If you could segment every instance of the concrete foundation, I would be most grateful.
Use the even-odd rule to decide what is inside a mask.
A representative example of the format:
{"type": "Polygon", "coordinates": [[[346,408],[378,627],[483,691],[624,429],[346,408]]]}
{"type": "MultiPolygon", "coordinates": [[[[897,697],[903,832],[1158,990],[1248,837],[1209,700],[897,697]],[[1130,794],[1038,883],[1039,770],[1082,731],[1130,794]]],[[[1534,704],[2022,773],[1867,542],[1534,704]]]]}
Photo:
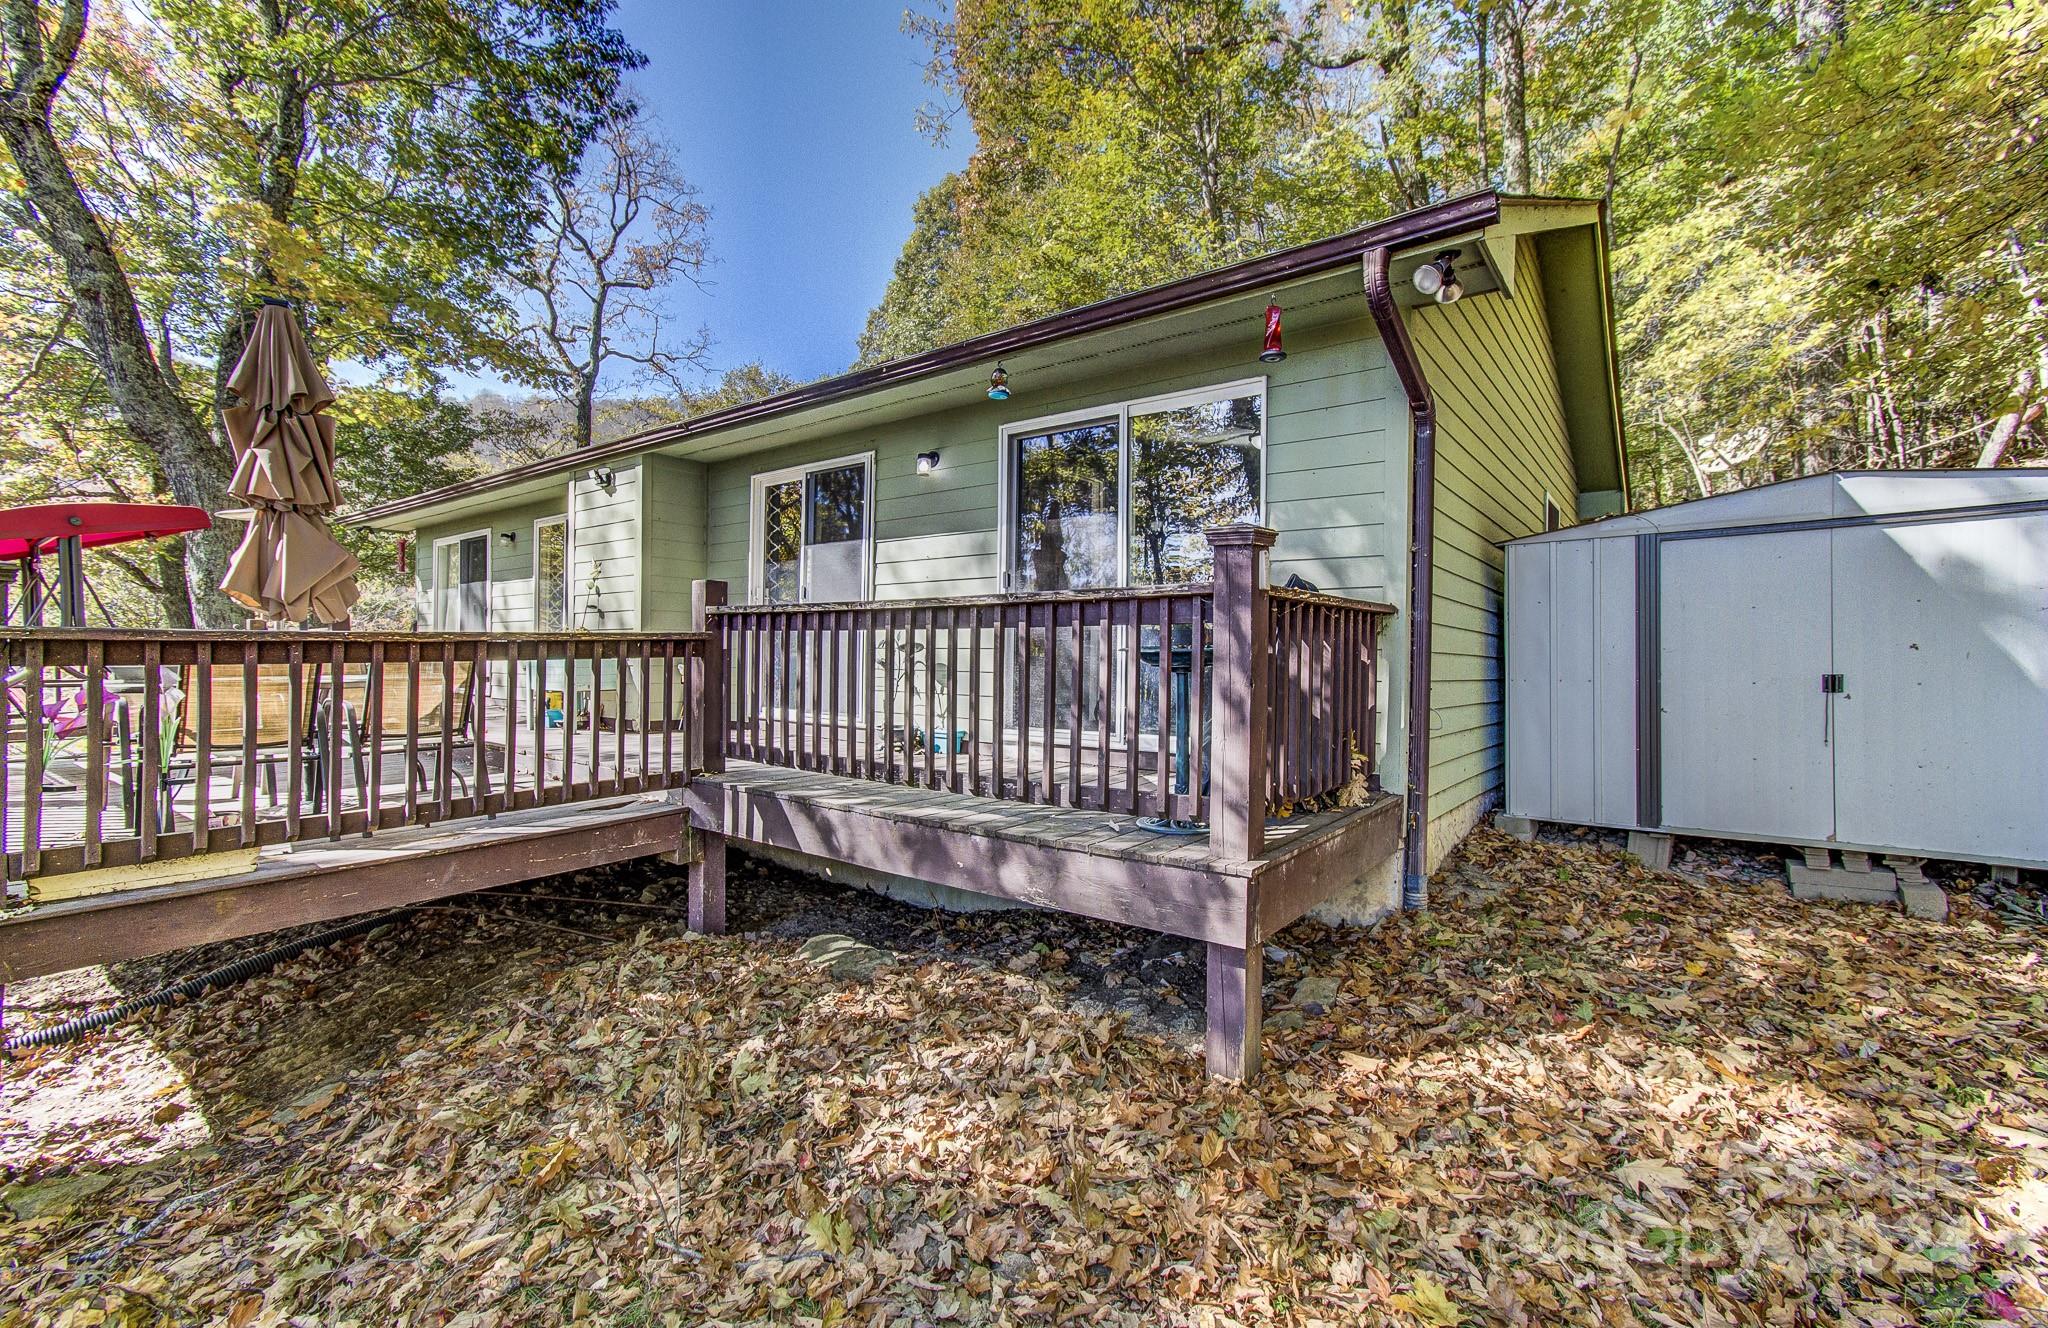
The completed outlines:
{"type": "Polygon", "coordinates": [[[1525,842],[1533,841],[1537,832],[1537,823],[1529,818],[1503,814],[1495,817],[1494,828],[1502,833],[1525,842]]]}
{"type": "Polygon", "coordinates": [[[1674,846],[1674,835],[1635,830],[1628,833],[1627,842],[1627,851],[1638,859],[1647,868],[1658,871],[1668,870],[1672,861],[1674,846]]]}
{"type": "Polygon", "coordinates": [[[1829,850],[1818,848],[1801,849],[1801,861],[1787,860],[1787,878],[1795,898],[1803,900],[1828,900],[1897,905],[1911,916],[1938,919],[1948,916],[1945,892],[1925,879],[1920,858],[1886,857],[1884,866],[1877,865],[1867,852],[1842,852],[1839,865],[1829,850]]]}

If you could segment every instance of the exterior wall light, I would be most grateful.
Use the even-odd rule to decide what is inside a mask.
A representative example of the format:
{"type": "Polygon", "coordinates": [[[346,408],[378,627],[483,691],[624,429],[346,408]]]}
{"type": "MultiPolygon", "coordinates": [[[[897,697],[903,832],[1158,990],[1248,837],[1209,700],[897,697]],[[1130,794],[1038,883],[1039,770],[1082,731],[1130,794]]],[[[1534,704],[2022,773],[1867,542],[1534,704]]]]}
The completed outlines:
{"type": "Polygon", "coordinates": [[[498,537],[501,542],[509,546],[517,543],[517,533],[513,530],[506,530],[499,533],[498,537]]]}
{"type": "Polygon", "coordinates": [[[1269,303],[1265,311],[1263,344],[1259,359],[1266,363],[1277,363],[1287,358],[1282,342],[1282,310],[1275,300],[1269,303]]]}
{"type": "Polygon", "coordinates": [[[1452,249],[1441,252],[1430,261],[1417,268],[1412,275],[1411,281],[1417,293],[1434,298],[1436,302],[1447,305],[1456,302],[1465,293],[1455,271],[1455,264],[1460,254],[1460,250],[1452,249]]]}
{"type": "Polygon", "coordinates": [[[930,475],[938,466],[940,459],[940,453],[935,450],[927,452],[923,452],[916,455],[916,471],[919,476],[930,475]]]}
{"type": "Polygon", "coordinates": [[[587,478],[609,495],[613,492],[615,481],[615,473],[613,469],[604,467],[596,467],[587,472],[587,478]]]}
{"type": "Polygon", "coordinates": [[[1007,373],[999,362],[990,373],[987,395],[991,401],[1004,401],[1010,399],[1011,394],[1008,384],[1007,373]]]}

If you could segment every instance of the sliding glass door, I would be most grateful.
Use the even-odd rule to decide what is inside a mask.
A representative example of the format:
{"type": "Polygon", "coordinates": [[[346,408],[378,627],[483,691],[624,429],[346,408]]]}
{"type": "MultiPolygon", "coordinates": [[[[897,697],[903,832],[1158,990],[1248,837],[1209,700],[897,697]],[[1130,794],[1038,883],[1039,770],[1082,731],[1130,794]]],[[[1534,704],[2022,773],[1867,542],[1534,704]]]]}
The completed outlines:
{"type": "MultiPolygon", "coordinates": [[[[1005,581],[1013,592],[1057,592],[1206,582],[1214,572],[1205,529],[1262,519],[1265,382],[1261,379],[1119,404],[1008,427],[1002,435],[1005,581]]],[[[1079,670],[1071,637],[1061,634],[1049,675],[1055,715],[1069,715],[1077,672],[1084,731],[1098,731],[1105,702],[1123,740],[1120,698],[1133,649],[1139,654],[1139,742],[1149,747],[1158,731],[1157,674],[1161,652],[1157,627],[1108,631],[1093,625],[1081,632],[1079,670]],[[1112,696],[1099,695],[1100,659],[1111,652],[1112,696]]],[[[1049,677],[1042,638],[1033,636],[1029,666],[1030,695],[1042,698],[1049,677]]],[[[1174,648],[1184,660],[1192,647],[1191,628],[1176,624],[1174,648]]],[[[1024,689],[1013,685],[1007,713],[1018,716],[1024,689]]]]}
{"type": "Polygon", "coordinates": [[[837,460],[754,477],[753,587],[755,601],[769,603],[819,603],[864,600],[869,596],[871,458],[837,460]]]}

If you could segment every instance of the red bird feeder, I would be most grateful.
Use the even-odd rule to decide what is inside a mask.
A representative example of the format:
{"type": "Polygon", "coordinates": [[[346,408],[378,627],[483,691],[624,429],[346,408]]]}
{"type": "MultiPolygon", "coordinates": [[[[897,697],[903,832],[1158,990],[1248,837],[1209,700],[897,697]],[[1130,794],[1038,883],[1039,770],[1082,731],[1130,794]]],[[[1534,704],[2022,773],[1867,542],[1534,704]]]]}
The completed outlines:
{"type": "Polygon", "coordinates": [[[1259,357],[1262,362],[1277,363],[1287,358],[1282,343],[1282,309],[1276,302],[1268,305],[1265,312],[1263,347],[1259,357]]]}

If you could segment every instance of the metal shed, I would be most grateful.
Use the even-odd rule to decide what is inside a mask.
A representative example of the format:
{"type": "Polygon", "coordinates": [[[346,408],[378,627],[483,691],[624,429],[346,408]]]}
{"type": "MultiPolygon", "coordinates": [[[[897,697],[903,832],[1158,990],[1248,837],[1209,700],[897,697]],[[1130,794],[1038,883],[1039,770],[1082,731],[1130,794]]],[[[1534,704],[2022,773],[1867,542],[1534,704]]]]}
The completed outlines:
{"type": "Polygon", "coordinates": [[[1933,856],[2017,867],[2048,867],[2048,470],[1851,472],[1804,478],[1516,540],[1506,546],[1505,813],[1510,817],[1804,846],[1810,871],[1870,871],[1869,855],[1890,855],[1901,882],[1918,879],[1911,860],[1933,856]]]}

